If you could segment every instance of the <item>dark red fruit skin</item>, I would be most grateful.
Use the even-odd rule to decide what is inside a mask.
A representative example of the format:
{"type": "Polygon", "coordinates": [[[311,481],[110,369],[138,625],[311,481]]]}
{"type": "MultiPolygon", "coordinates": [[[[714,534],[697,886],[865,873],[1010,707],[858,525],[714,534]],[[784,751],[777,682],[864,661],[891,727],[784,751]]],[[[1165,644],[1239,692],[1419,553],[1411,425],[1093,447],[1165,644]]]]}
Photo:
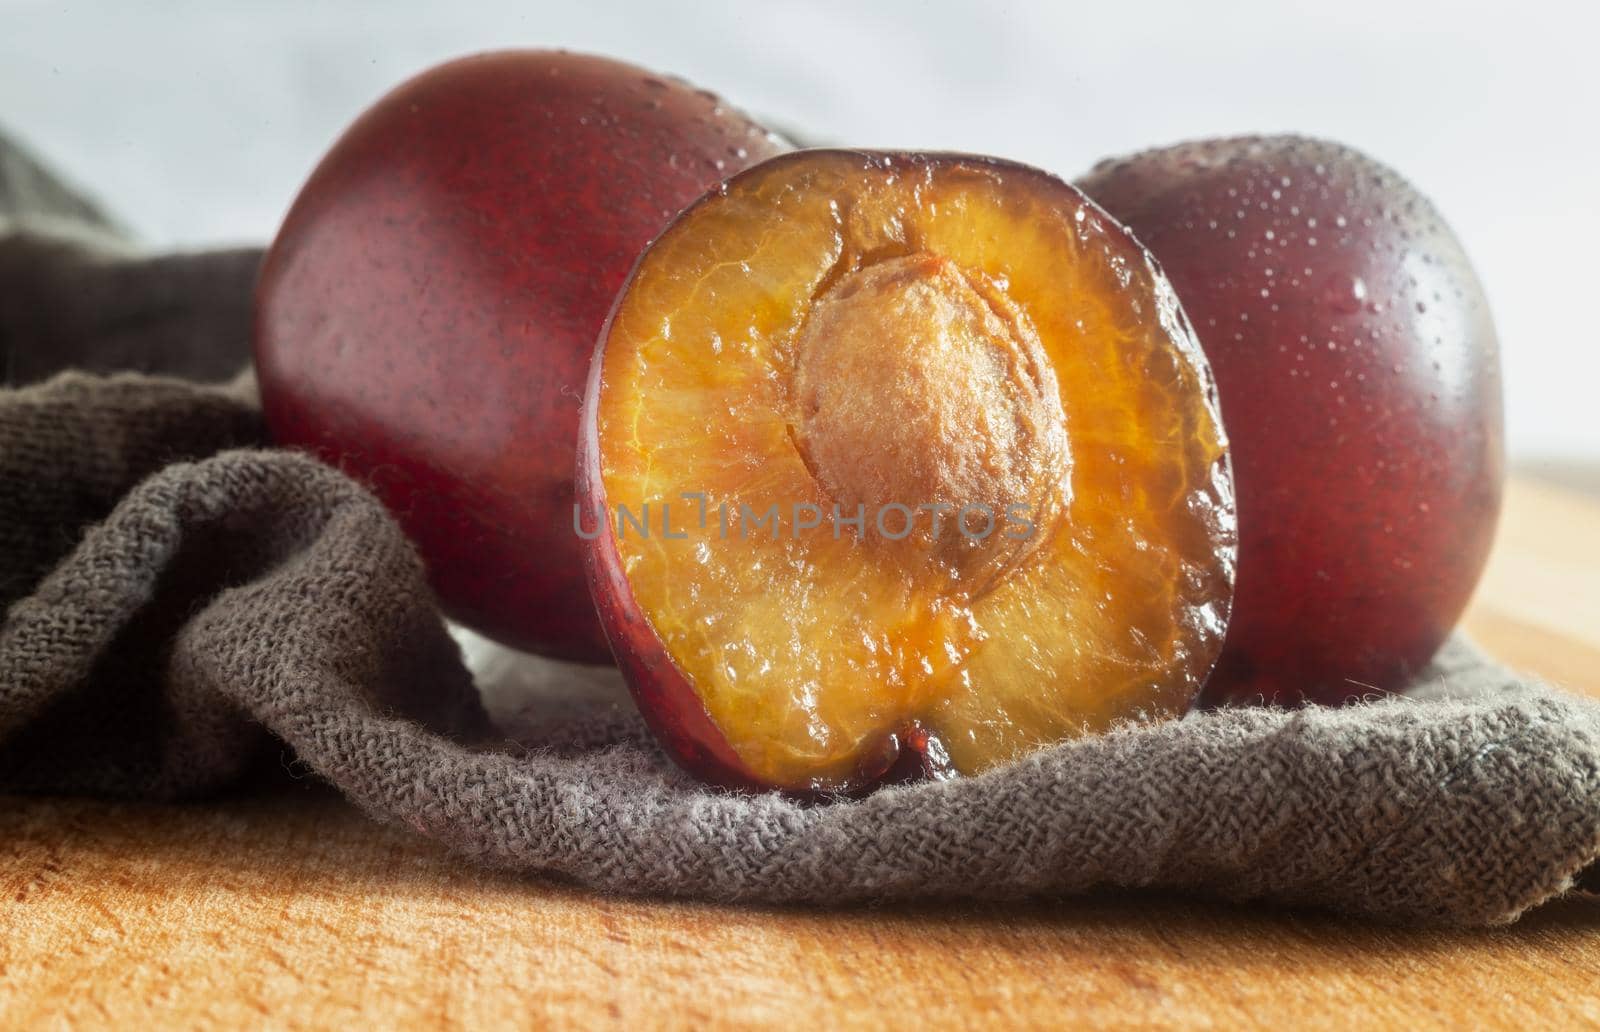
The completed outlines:
{"type": "Polygon", "coordinates": [[[1236,598],[1223,653],[1202,697],[1204,702],[1337,703],[1379,690],[1397,690],[1431,657],[1459,619],[1485,564],[1500,509],[1503,469],[1501,384],[1497,340],[1483,292],[1462,248],[1428,201],[1395,173],[1346,146],[1288,136],[1217,140],[1181,145],[1101,164],[1077,184],[1141,239],[1164,268],[1200,337],[1217,380],[1223,418],[1232,443],[1240,538],[1236,598]]]}
{"type": "Polygon", "coordinates": [[[303,187],[265,261],[258,288],[254,348],[267,424],[277,442],[307,449],[372,485],[402,524],[428,563],[432,583],[451,616],[505,643],[562,658],[603,662],[610,658],[588,595],[573,518],[573,471],[582,384],[597,333],[636,256],[676,213],[727,174],[785,149],[781,142],[707,93],[620,62],[560,52],[516,50],[464,58],[425,72],[382,98],[346,131],[303,187]]]}

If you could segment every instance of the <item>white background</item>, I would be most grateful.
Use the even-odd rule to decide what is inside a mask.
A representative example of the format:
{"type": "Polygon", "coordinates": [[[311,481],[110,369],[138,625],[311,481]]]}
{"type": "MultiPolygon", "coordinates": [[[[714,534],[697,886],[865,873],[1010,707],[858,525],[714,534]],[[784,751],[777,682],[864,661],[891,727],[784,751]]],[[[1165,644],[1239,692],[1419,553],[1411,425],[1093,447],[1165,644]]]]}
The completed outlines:
{"type": "Polygon", "coordinates": [[[306,173],[344,125],[388,87],[433,62],[465,52],[514,45],[558,45],[610,54],[692,79],[776,125],[827,141],[867,146],[958,149],[1012,156],[1072,177],[1101,157],[1193,137],[1249,131],[1299,131],[1346,140],[1399,169],[1433,197],[1473,255],[1495,308],[1506,365],[1510,447],[1519,458],[1600,459],[1600,321],[1595,314],[1600,233],[1599,3],[1242,2],[893,3],[641,2],[350,3],[48,2],[0,0],[0,122],[95,192],[153,245],[196,245],[268,238],[306,173]]]}

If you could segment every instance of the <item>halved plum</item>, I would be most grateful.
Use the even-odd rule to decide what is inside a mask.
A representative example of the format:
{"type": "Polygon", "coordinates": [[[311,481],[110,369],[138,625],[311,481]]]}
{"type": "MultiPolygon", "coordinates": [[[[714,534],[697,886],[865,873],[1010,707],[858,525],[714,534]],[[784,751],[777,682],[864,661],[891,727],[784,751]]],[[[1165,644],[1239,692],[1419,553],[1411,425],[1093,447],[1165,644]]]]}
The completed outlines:
{"type": "Polygon", "coordinates": [[[907,771],[975,773],[1049,743],[1126,720],[1176,715],[1189,707],[1218,653],[1231,601],[1236,536],[1230,472],[1209,369],[1174,295],[1143,247],[1070,185],[1028,166],[972,156],[808,151],[774,159],[735,177],[683,213],[640,259],[617,301],[592,362],[580,439],[578,532],[588,540],[588,572],[603,626],[646,719],[678,762],[714,784],[815,793],[855,792],[907,771]]]}

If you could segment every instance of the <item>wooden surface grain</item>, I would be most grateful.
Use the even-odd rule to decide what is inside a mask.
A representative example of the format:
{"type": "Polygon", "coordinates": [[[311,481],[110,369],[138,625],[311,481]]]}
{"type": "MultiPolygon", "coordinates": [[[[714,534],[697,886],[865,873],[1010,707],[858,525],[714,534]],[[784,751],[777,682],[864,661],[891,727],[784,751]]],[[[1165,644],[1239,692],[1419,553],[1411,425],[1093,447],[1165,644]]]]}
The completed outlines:
{"type": "MultiPolygon", "coordinates": [[[[602,1026],[879,1028],[923,1021],[951,1027],[1055,1025],[1221,1028],[1348,1027],[1353,1020],[1418,1028],[1600,1026],[1600,900],[1578,895],[1541,908],[1512,927],[1484,932],[1395,929],[1312,912],[1234,906],[1171,896],[1116,894],[1024,905],[905,907],[844,912],[695,905],[606,898],[564,886],[466,868],[409,832],[372,825],[331,793],[305,784],[252,798],[194,806],[129,805],[80,800],[0,799],[0,1028],[199,1027],[602,1026]]],[[[1498,550],[1467,626],[1499,655],[1584,693],[1600,696],[1600,504],[1560,489],[1525,480],[1514,485],[1498,550]]]]}

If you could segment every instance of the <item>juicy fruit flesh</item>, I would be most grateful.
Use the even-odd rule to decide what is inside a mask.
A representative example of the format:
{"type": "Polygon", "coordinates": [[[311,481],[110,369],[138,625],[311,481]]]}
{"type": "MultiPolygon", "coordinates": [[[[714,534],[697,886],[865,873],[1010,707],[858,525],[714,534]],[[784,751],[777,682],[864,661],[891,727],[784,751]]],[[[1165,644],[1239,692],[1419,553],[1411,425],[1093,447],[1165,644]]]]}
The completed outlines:
{"type": "MultiPolygon", "coordinates": [[[[770,162],[694,207],[646,253],[616,309],[600,357],[596,422],[607,517],[649,512],[649,537],[624,524],[614,542],[635,603],[739,761],[762,783],[815,789],[854,784],[908,728],[939,740],[956,770],[973,773],[1041,744],[1128,718],[1176,713],[1189,705],[1219,646],[1232,586],[1232,517],[1222,438],[1199,353],[1163,280],[1124,233],[1062,184],[1032,170],[967,159],[894,160],[830,151],[770,162]],[[914,508],[945,492],[953,503],[1021,502],[1033,524],[1025,549],[976,544],[977,558],[930,544],[929,513],[915,534],[896,540],[904,519],[871,511],[890,502],[914,508]],[[860,527],[825,518],[860,503],[869,511],[860,527]],[[925,463],[909,454],[924,433],[925,463]],[[918,389],[926,411],[910,412],[918,389]],[[933,340],[944,354],[919,354],[933,340]]],[[[991,539],[1010,530],[1001,509],[991,539]]]]}

